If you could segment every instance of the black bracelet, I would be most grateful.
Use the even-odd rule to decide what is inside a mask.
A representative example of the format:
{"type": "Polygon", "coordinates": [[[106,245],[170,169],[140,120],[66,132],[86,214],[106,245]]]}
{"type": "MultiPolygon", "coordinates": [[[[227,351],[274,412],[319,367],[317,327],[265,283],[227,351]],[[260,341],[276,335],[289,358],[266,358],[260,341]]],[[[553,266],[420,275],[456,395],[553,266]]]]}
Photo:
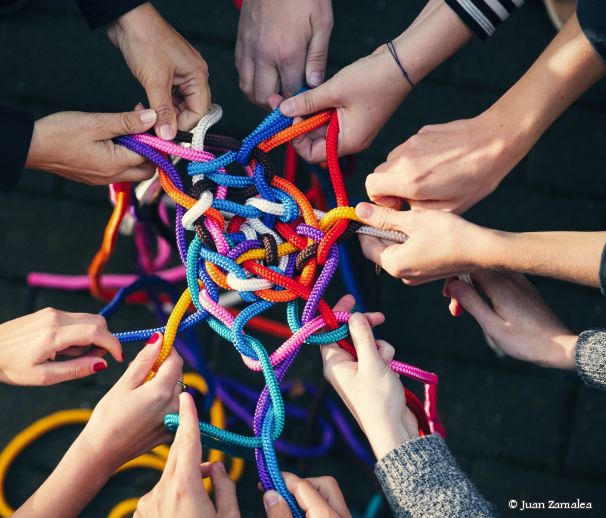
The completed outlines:
{"type": "Polygon", "coordinates": [[[399,59],[394,45],[392,39],[386,43],[388,49],[402,73],[407,82],[414,88],[414,84],[410,78],[407,72],[401,63],[399,59]]]}

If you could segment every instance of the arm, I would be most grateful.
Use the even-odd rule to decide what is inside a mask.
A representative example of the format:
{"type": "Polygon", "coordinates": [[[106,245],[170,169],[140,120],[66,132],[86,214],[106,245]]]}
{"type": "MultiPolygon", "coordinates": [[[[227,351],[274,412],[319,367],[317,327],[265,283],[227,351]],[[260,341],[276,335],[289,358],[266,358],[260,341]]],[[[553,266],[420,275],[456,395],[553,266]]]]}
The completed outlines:
{"type": "Polygon", "coordinates": [[[425,127],[389,154],[386,162],[378,166],[373,174],[367,176],[366,187],[370,199],[383,205],[399,207],[404,201],[417,208],[445,209],[457,212],[463,212],[493,191],[514,166],[524,157],[547,128],[584,92],[606,74],[606,64],[594,49],[581,30],[577,19],[574,15],[522,78],[484,113],[475,118],[425,127]]]}
{"type": "Polygon", "coordinates": [[[0,166],[0,187],[12,187],[16,186],[21,176],[24,166],[32,136],[34,124],[34,119],[31,114],[3,106],[0,106],[0,131],[4,137],[0,140],[0,156],[3,157],[0,166]]]}
{"type": "MultiPolygon", "coordinates": [[[[493,516],[492,508],[482,497],[456,464],[440,437],[431,435],[419,438],[416,419],[406,406],[403,388],[398,376],[388,367],[395,353],[394,347],[383,341],[374,339],[371,326],[382,322],[382,315],[376,313],[367,315],[353,314],[349,321],[349,329],[358,357],[357,361],[335,344],[322,345],[321,349],[325,377],[338,393],[355,418],[368,439],[377,459],[376,473],[394,514],[401,517],[430,518],[446,516],[493,516]]],[[[335,310],[346,311],[351,310],[355,302],[351,296],[346,296],[335,305],[335,310]]]]}
{"type": "Polygon", "coordinates": [[[169,434],[162,423],[164,415],[176,410],[181,389],[176,382],[181,379],[182,360],[173,350],[151,381],[144,383],[145,378],[156,360],[162,343],[162,335],[156,334],[137,356],[116,384],[99,402],[86,426],[55,469],[44,483],[16,512],[13,517],[34,518],[51,516],[76,517],[96,494],[117,468],[126,462],[168,440],[169,434]]]}
{"type": "Polygon", "coordinates": [[[402,232],[409,237],[405,244],[396,244],[367,236],[360,237],[364,255],[369,259],[379,265],[392,275],[401,278],[406,284],[415,285],[481,269],[500,269],[556,278],[567,281],[596,287],[600,286],[600,269],[602,252],[606,241],[606,232],[547,232],[513,233],[493,230],[473,224],[454,214],[439,210],[426,210],[396,211],[392,209],[362,202],[356,209],[356,213],[365,224],[379,228],[402,232]]]}
{"type": "MultiPolygon", "coordinates": [[[[328,108],[337,108],[340,124],[339,153],[343,155],[357,152],[368,147],[380,129],[410,92],[411,87],[405,79],[386,46],[382,45],[371,55],[361,59],[339,71],[335,76],[320,86],[283,102],[280,107],[284,114],[290,116],[304,116],[328,108]]],[[[421,81],[427,74],[451,55],[471,38],[472,33],[449,6],[441,0],[430,0],[409,28],[394,40],[398,56],[414,83],[421,81]]],[[[325,159],[325,136],[319,133],[302,137],[294,146],[307,161],[319,162],[325,159]]],[[[282,99],[275,95],[269,102],[274,106],[282,99]]]]}

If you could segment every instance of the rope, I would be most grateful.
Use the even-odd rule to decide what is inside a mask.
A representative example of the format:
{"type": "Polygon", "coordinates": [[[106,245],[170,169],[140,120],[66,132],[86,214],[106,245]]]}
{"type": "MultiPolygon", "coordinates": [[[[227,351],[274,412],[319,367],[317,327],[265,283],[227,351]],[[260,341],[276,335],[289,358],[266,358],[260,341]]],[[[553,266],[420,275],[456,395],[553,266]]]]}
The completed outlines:
{"type": "MultiPolygon", "coordinates": [[[[294,499],[288,492],[281,476],[275,451],[275,441],[279,439],[285,424],[285,410],[279,384],[304,343],[322,344],[335,341],[355,357],[355,350],[348,338],[347,322],[350,313],[333,311],[323,297],[339,264],[339,243],[361,228],[347,195],[337,156],[339,125],[336,111],[326,111],[296,123],[275,109],[242,143],[226,138],[199,137],[206,131],[210,118],[194,134],[191,148],[148,135],[122,136],[115,141],[151,160],[157,165],[162,188],[176,204],[176,240],[186,272],[187,287],[167,321],[163,346],[147,379],[152,378],[170,351],[182,322],[206,320],[213,331],[232,342],[247,367],[264,375],[265,386],[258,400],[253,420],[253,435],[236,434],[205,422],[199,423],[203,437],[227,448],[254,448],[261,483],[265,490],[277,489],[287,501],[294,516],[303,516],[294,499]],[[291,182],[277,176],[267,154],[272,149],[327,123],[327,164],[337,207],[318,217],[307,199],[291,182]],[[249,322],[279,303],[285,304],[291,336],[270,356],[261,342],[244,331],[249,322]],[[248,305],[234,317],[219,301],[221,290],[236,291],[248,305]],[[190,194],[185,192],[181,178],[169,157],[178,157],[188,161],[187,172],[194,182],[190,194]],[[232,165],[242,168],[242,175],[225,169],[232,165]],[[197,312],[185,317],[192,302],[197,312]],[[191,239],[186,239],[186,230],[195,231],[191,239]],[[329,331],[318,334],[323,327],[329,331]],[[300,315],[299,300],[303,305],[300,315]]],[[[437,375],[394,360],[389,366],[396,372],[425,384],[425,408],[407,392],[408,405],[418,418],[421,433],[443,432],[436,410],[437,375]]],[[[364,232],[403,243],[405,236],[366,228],[364,232]]],[[[168,415],[164,422],[173,432],[178,425],[178,415],[168,415]]],[[[133,331],[130,336],[146,335],[147,331],[133,331]]]]}

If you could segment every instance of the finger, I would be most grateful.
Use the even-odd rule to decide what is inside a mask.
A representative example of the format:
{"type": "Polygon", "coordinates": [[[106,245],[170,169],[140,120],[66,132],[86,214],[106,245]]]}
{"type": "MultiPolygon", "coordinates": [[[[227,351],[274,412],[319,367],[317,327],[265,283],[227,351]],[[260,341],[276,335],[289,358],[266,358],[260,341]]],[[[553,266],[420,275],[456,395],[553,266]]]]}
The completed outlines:
{"type": "Polygon", "coordinates": [[[268,490],[263,496],[263,502],[266,512],[267,518],[291,518],[292,514],[287,503],[281,495],[274,490],[268,490]]]}
{"type": "Polygon", "coordinates": [[[144,162],[134,167],[129,167],[125,169],[120,173],[111,179],[112,182],[139,182],[151,178],[154,174],[156,169],[155,165],[148,162],[144,162]]]}
{"type": "Polygon", "coordinates": [[[284,98],[280,95],[276,93],[273,94],[268,97],[268,103],[271,109],[273,110],[277,108],[283,100],[284,98]]]}
{"type": "Polygon", "coordinates": [[[214,462],[211,467],[210,476],[215,497],[215,503],[219,516],[239,516],[239,511],[236,493],[236,488],[235,483],[231,480],[226,472],[224,465],[220,462],[214,462]]]}
{"type": "MultiPolygon", "coordinates": [[[[161,387],[168,389],[173,387],[177,387],[177,381],[180,381],[182,377],[182,373],[183,363],[182,359],[174,347],[173,347],[168,355],[157,371],[156,375],[149,384],[156,385],[155,390],[161,387]]],[[[181,392],[177,392],[178,395],[181,392]]]]}
{"type": "Polygon", "coordinates": [[[358,204],[356,207],[356,215],[361,219],[364,224],[377,228],[385,230],[390,230],[403,231],[403,224],[406,219],[407,211],[396,211],[392,209],[375,205],[364,202],[358,204]]]}
{"type": "Polygon", "coordinates": [[[330,506],[341,516],[345,517],[350,515],[347,504],[335,478],[330,476],[324,476],[322,477],[310,477],[306,479],[326,500],[330,506]]]}
{"type": "Polygon", "coordinates": [[[346,312],[351,311],[355,304],[355,299],[352,294],[347,294],[342,297],[338,301],[333,308],[333,311],[337,311],[346,312]]]}
{"type": "Polygon", "coordinates": [[[354,313],[349,320],[349,326],[351,337],[357,353],[359,366],[360,369],[366,369],[374,367],[380,359],[371,327],[366,319],[361,313],[354,313]]]}
{"type": "Polygon", "coordinates": [[[376,196],[368,194],[369,198],[377,205],[390,208],[394,210],[401,210],[408,201],[402,198],[395,196],[376,196]]]}
{"type": "Polygon", "coordinates": [[[175,138],[177,127],[177,115],[172,100],[172,77],[154,78],[153,84],[144,85],[151,108],[157,113],[157,119],[154,126],[155,131],[158,136],[164,139],[169,140],[175,138]]]}
{"type": "Polygon", "coordinates": [[[116,384],[124,384],[127,388],[132,389],[138,387],[142,384],[152,368],[158,356],[163,340],[163,335],[160,333],[154,333],[146,345],[144,346],[131,363],[123,375],[116,384]]]}
{"type": "Polygon", "coordinates": [[[331,87],[328,82],[318,87],[285,100],[280,106],[280,108],[283,114],[290,117],[308,115],[325,109],[334,107],[334,103],[330,89],[331,87]]]}
{"type": "Polygon", "coordinates": [[[323,162],[326,160],[326,140],[325,136],[314,138],[309,133],[299,138],[294,140],[291,142],[296,151],[303,159],[309,163],[315,164],[323,162]]]}
{"type": "Polygon", "coordinates": [[[279,91],[280,83],[277,69],[273,66],[260,63],[257,63],[254,79],[254,102],[260,106],[268,106],[268,99],[271,94],[279,91]]]}
{"type": "Polygon", "coordinates": [[[314,30],[308,45],[305,67],[305,72],[307,84],[311,87],[318,87],[324,80],[326,66],[328,54],[328,49],[331,31],[329,30],[314,30]]]}
{"type": "Polygon", "coordinates": [[[55,353],[74,346],[85,347],[93,345],[109,352],[116,361],[123,362],[123,354],[122,347],[118,339],[109,332],[105,325],[105,321],[100,321],[95,323],[79,324],[73,324],[60,327],[56,336],[55,345],[55,353]]]}
{"type": "Polygon", "coordinates": [[[179,476],[183,480],[197,480],[200,476],[200,464],[202,453],[197,411],[192,396],[186,392],[182,392],[179,397],[179,426],[176,433],[175,438],[170,450],[165,469],[165,472],[173,472],[179,476]]]}
{"type": "Polygon", "coordinates": [[[376,343],[379,354],[385,363],[388,364],[392,361],[395,355],[395,350],[394,346],[387,342],[383,340],[377,340],[376,343]]]}
{"type": "Polygon", "coordinates": [[[285,483],[290,492],[292,493],[300,507],[305,512],[313,510],[314,515],[323,516],[329,516],[334,513],[327,501],[322,497],[318,491],[309,481],[300,478],[290,473],[283,473],[285,483]]]}
{"type": "Polygon", "coordinates": [[[303,85],[303,80],[305,64],[305,58],[302,54],[296,61],[289,61],[286,63],[281,63],[278,68],[280,85],[281,85],[280,92],[284,97],[290,97],[299,93],[303,85]]]}
{"type": "Polygon", "coordinates": [[[383,166],[381,165],[372,173],[367,176],[365,182],[365,187],[368,195],[371,200],[376,203],[376,200],[385,197],[391,198],[395,197],[408,199],[411,195],[408,178],[405,174],[398,173],[391,170],[382,172],[377,171],[383,166]]]}
{"type": "Polygon", "coordinates": [[[502,319],[496,313],[482,298],[478,292],[473,288],[469,286],[464,282],[459,280],[454,280],[449,284],[448,289],[451,296],[455,299],[474,317],[485,332],[489,335],[498,332],[503,323],[502,319]]]}
{"type": "Polygon", "coordinates": [[[141,133],[150,129],[154,124],[158,117],[155,111],[150,108],[145,110],[117,113],[105,113],[95,114],[95,127],[99,128],[99,136],[98,140],[107,140],[118,136],[141,133]]]}
{"type": "MultiPolygon", "coordinates": [[[[254,89],[255,67],[255,63],[248,55],[244,55],[241,59],[241,61],[236,63],[239,74],[239,85],[241,90],[250,101],[254,103],[254,89]]],[[[273,92],[277,92],[277,89],[273,92]]]]}
{"type": "Polygon", "coordinates": [[[99,357],[91,355],[87,355],[64,361],[48,361],[37,366],[35,370],[41,377],[43,385],[49,385],[71,380],[79,379],[107,369],[107,362],[99,357]]]}
{"type": "Polygon", "coordinates": [[[359,237],[363,255],[368,259],[377,265],[381,265],[381,253],[388,247],[380,239],[373,236],[361,235],[359,237]]]}
{"type": "Polygon", "coordinates": [[[200,464],[199,468],[200,470],[200,474],[202,478],[206,478],[210,476],[210,473],[211,467],[213,463],[211,462],[205,462],[200,464]]]}

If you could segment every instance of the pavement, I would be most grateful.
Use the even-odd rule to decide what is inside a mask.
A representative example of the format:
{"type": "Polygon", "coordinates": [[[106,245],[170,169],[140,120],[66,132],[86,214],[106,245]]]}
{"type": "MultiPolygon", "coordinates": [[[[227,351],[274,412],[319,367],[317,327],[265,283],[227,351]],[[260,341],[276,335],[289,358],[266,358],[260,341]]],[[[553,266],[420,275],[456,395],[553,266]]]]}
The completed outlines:
{"type": "MultiPolygon", "coordinates": [[[[439,283],[410,288],[384,274],[376,281],[373,269],[353,247],[354,263],[369,305],[388,316],[380,335],[396,345],[396,357],[440,375],[439,406],[448,434],[447,442],[459,462],[482,492],[505,515],[510,501],[591,501],[593,509],[578,516],[606,516],[606,394],[585,388],[575,374],[543,369],[497,356],[487,347],[480,329],[471,317],[451,318],[439,283]]],[[[0,20],[0,102],[33,111],[38,117],[61,110],[123,111],[146,97],[102,32],[91,33],[72,1],[31,0],[25,10],[0,20]]],[[[0,318],[4,321],[49,306],[76,311],[98,311],[102,306],[86,294],[28,288],[24,278],[30,270],[83,274],[98,245],[110,208],[105,189],[71,184],[51,175],[28,171],[17,189],[0,191],[0,293],[0,318]]],[[[472,221],[506,230],[599,230],[606,226],[606,182],[598,181],[606,162],[606,85],[602,83],[587,93],[554,124],[498,190],[468,213],[472,221]]],[[[392,149],[424,125],[475,116],[496,100],[525,70],[555,34],[541,5],[534,1],[513,15],[488,43],[473,42],[419,85],[368,150],[358,156],[359,175],[349,182],[352,194],[363,196],[363,179],[392,149]]],[[[238,16],[230,1],[214,2],[160,0],[155,6],[208,60],[213,99],[225,108],[219,131],[239,138],[247,134],[264,115],[240,94],[233,56],[238,16]]],[[[366,54],[407,26],[424,4],[419,0],[362,0],[355,2],[335,1],[335,23],[329,64],[332,71],[366,54]]],[[[119,376],[123,367],[111,364],[109,370],[85,380],[47,388],[0,387],[0,449],[24,427],[50,412],[67,408],[91,408],[119,376]]],[[[5,488],[10,502],[17,506],[43,481],[76,435],[77,427],[53,432],[26,450],[10,471],[5,488]]],[[[361,512],[374,491],[374,482],[342,443],[337,445],[330,455],[301,464],[288,457],[281,458],[282,466],[308,476],[330,474],[339,479],[350,507],[361,512]]],[[[604,326],[604,301],[599,291],[545,279],[533,279],[543,295],[566,324],[575,331],[604,326]]],[[[143,494],[155,484],[157,473],[140,471],[116,476],[81,516],[102,517],[121,499],[143,494]]],[[[230,348],[202,327],[199,332],[211,368],[218,373],[236,376],[260,388],[260,379],[246,370],[230,348]]],[[[248,464],[238,490],[243,516],[263,516],[254,465],[248,464]]],[[[305,349],[293,368],[291,378],[320,383],[322,374],[318,353],[305,349]]],[[[155,323],[146,309],[128,307],[110,320],[111,330],[135,329],[155,323]]],[[[134,271],[135,257],[131,241],[121,237],[109,270],[119,272],[134,271]]],[[[304,425],[289,423],[287,437],[302,439],[304,425]]],[[[333,301],[344,290],[337,281],[328,298],[333,301]]],[[[127,357],[133,357],[139,345],[126,345],[127,357]]]]}

